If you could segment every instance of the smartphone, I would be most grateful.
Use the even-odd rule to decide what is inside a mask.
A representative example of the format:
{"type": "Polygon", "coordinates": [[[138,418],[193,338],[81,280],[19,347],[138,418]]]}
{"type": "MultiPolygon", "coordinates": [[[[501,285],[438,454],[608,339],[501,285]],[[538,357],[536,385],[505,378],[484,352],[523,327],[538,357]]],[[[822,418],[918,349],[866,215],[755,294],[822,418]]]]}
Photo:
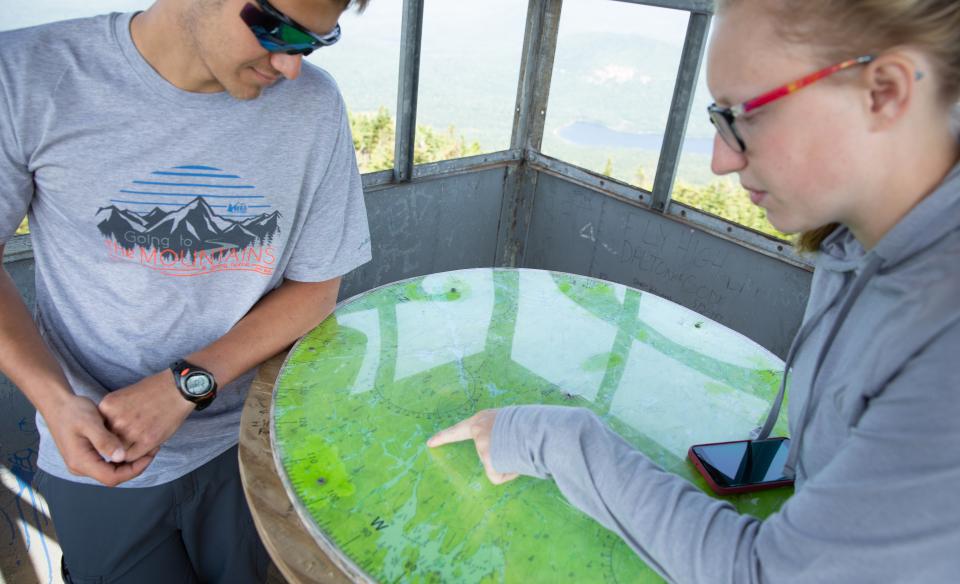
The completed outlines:
{"type": "Polygon", "coordinates": [[[760,440],[750,440],[694,445],[688,451],[689,458],[714,492],[722,495],[735,494],[792,485],[794,481],[784,475],[784,466],[789,452],[790,442],[788,438],[777,437],[760,440]]]}

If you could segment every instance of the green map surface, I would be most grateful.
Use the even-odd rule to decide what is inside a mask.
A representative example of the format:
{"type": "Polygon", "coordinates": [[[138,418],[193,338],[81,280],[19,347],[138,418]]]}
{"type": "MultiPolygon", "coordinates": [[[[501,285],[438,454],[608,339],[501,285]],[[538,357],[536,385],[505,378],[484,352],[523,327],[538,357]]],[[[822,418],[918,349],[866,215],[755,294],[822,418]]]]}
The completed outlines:
{"type": "MultiPolygon", "coordinates": [[[[690,444],[742,439],[763,420],[778,387],[783,362],[747,338],[670,301],[620,285],[581,276],[523,269],[473,269],[430,275],[371,290],[345,303],[292,349],[275,386],[272,419],[273,452],[291,500],[322,548],[356,579],[389,582],[661,582],[622,540],[567,503],[553,483],[524,476],[500,487],[488,483],[471,442],[430,449],[424,443],[433,433],[481,409],[518,404],[559,404],[589,408],[656,463],[708,490],[685,456],[690,444]]],[[[775,511],[792,491],[780,489],[725,498],[743,512],[763,517],[775,511]]],[[[783,417],[773,434],[787,435],[783,417]]]]}

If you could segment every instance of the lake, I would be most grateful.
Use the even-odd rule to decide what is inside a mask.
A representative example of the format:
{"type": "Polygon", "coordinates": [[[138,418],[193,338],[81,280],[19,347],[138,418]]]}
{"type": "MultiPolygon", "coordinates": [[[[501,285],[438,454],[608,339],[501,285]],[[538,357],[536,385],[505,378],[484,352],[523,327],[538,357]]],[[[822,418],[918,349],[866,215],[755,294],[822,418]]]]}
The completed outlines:
{"type": "MultiPolygon", "coordinates": [[[[613,148],[632,148],[655,151],[659,151],[663,140],[663,134],[623,132],[611,129],[601,123],[582,121],[576,121],[560,128],[555,132],[560,138],[570,143],[581,146],[613,148]]],[[[711,155],[714,138],[685,138],[683,151],[687,153],[711,155]]]]}

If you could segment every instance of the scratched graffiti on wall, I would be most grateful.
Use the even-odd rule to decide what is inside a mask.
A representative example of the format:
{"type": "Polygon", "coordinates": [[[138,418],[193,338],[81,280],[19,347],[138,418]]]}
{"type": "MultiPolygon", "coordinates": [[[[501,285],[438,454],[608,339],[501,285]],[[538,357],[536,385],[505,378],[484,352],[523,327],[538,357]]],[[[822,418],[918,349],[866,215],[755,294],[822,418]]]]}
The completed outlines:
{"type": "Polygon", "coordinates": [[[46,503],[32,485],[37,472],[37,452],[39,436],[29,406],[7,408],[23,400],[18,394],[1,396],[8,413],[0,421],[0,460],[4,461],[0,469],[0,582],[61,584],[60,567],[60,551],[46,503]],[[10,415],[9,409],[20,410],[10,415]]]}

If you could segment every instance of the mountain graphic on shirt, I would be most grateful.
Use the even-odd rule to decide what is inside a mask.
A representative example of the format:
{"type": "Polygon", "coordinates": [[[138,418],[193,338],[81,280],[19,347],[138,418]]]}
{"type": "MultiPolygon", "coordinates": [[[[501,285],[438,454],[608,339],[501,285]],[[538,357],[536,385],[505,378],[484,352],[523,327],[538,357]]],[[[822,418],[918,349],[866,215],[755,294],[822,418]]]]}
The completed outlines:
{"type": "Polygon", "coordinates": [[[163,218],[167,216],[167,213],[163,212],[159,207],[155,207],[153,210],[146,214],[142,217],[145,221],[148,228],[153,226],[163,218]]]}
{"type": "Polygon", "coordinates": [[[103,211],[109,211],[111,215],[100,224],[101,233],[103,230],[103,226],[105,223],[113,225],[122,226],[126,228],[131,228],[135,226],[141,229],[147,227],[148,223],[147,219],[131,211],[118,208],[114,206],[98,209],[98,214],[103,211]]]}
{"type": "Polygon", "coordinates": [[[114,239],[121,247],[130,250],[137,246],[148,249],[155,247],[190,253],[202,250],[222,253],[232,249],[244,249],[251,246],[269,244],[280,230],[278,222],[280,212],[264,213],[239,222],[219,216],[201,196],[179,208],[168,212],[156,208],[143,215],[112,205],[98,209],[96,217],[102,217],[98,225],[99,232],[105,237],[114,239]]]}

